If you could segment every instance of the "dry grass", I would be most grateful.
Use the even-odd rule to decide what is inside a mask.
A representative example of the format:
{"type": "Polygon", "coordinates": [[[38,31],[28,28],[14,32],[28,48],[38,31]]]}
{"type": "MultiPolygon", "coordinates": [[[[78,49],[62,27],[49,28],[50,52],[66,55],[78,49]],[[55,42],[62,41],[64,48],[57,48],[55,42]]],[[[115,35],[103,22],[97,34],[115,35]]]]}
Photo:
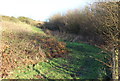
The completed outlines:
{"type": "Polygon", "coordinates": [[[17,22],[3,21],[1,23],[2,25],[0,33],[1,31],[2,33],[1,38],[1,48],[0,50],[2,59],[1,57],[1,61],[3,62],[0,62],[1,63],[0,72],[2,72],[1,75],[2,78],[6,78],[10,76],[12,71],[13,70],[17,67],[20,67],[25,66],[31,64],[35,64],[41,61],[46,61],[46,58],[53,58],[60,57],[66,54],[67,54],[68,51],[67,50],[64,43],[62,42],[57,41],[55,38],[51,37],[38,29],[30,25],[21,22],[17,22]]]}
{"type": "MultiPolygon", "coordinates": [[[[34,38],[35,38],[36,34],[40,34],[33,31],[31,26],[23,23],[17,23],[5,21],[2,21],[2,28],[1,26],[2,30],[0,32],[2,32],[1,41],[1,54],[2,60],[1,58],[2,62],[1,61],[2,65],[0,71],[1,69],[2,75],[1,73],[2,78],[4,78],[9,75],[10,75],[10,71],[14,69],[19,66],[31,64],[34,64],[45,59],[45,57],[46,57],[44,52],[41,48],[40,42],[39,44],[34,38]]],[[[39,35],[39,37],[41,36],[43,35],[39,35]]]]}
{"type": "Polygon", "coordinates": [[[0,71],[2,72],[1,76],[2,78],[6,78],[10,76],[12,71],[13,70],[17,67],[25,66],[31,64],[35,64],[41,61],[46,61],[46,58],[53,58],[60,57],[64,55],[68,52],[65,46],[65,43],[57,41],[56,39],[47,35],[41,31],[40,33],[39,29],[36,28],[31,26],[24,23],[18,22],[17,23],[8,21],[2,21],[2,25],[1,30],[2,33],[1,38],[2,36],[1,43],[1,51],[2,63],[0,71]]]}

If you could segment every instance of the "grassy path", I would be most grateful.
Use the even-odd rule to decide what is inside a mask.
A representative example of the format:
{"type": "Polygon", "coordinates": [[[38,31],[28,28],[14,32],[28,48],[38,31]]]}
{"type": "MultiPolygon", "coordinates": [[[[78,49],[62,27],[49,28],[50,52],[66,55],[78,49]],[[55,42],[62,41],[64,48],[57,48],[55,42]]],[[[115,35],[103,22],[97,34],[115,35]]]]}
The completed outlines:
{"type": "Polygon", "coordinates": [[[31,65],[25,68],[21,71],[19,71],[17,70],[13,76],[15,78],[32,78],[36,79],[40,78],[53,79],[96,79],[103,78],[107,75],[106,70],[106,66],[105,66],[101,63],[100,62],[95,60],[96,59],[89,57],[92,56],[96,58],[100,58],[98,59],[105,61],[104,58],[106,54],[97,54],[102,50],[100,49],[90,45],[78,43],[65,42],[67,43],[67,47],[71,50],[71,52],[67,57],[61,58],[57,58],[49,59],[48,62],[41,62],[35,65],[36,66],[31,65]]]}

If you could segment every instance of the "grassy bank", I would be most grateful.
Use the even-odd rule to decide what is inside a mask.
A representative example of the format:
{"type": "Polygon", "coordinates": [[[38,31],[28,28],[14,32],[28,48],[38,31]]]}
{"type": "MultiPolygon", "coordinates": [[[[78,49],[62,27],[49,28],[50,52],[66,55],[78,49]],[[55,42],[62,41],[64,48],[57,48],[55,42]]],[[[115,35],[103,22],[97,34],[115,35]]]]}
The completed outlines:
{"type": "Polygon", "coordinates": [[[46,60],[47,57],[52,57],[58,56],[54,53],[59,52],[62,50],[64,51],[60,54],[59,55],[63,54],[65,51],[64,50],[65,47],[63,47],[64,45],[61,46],[62,42],[57,41],[57,40],[50,36],[45,34],[42,30],[30,25],[20,22],[16,22],[6,21],[2,21],[2,31],[1,29],[2,34],[1,38],[3,38],[0,40],[1,42],[1,50],[0,48],[2,60],[1,73],[2,78],[6,78],[11,75],[13,70],[18,67],[21,67],[26,66],[30,64],[35,64],[42,61],[42,62],[46,60]],[[56,45],[56,46],[54,45],[55,43],[56,45]],[[55,50],[58,49],[60,50],[55,50]],[[53,52],[54,51],[56,52],[53,52]]]}

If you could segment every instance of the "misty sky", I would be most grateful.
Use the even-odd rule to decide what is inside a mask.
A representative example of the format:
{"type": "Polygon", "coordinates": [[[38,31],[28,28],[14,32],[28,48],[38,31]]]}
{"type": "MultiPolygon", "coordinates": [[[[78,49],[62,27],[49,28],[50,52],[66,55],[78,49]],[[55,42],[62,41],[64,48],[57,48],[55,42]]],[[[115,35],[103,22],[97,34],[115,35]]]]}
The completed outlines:
{"type": "Polygon", "coordinates": [[[20,16],[24,16],[32,18],[36,20],[45,20],[51,16],[52,15],[59,12],[59,13],[63,13],[68,10],[71,9],[79,8],[82,7],[91,1],[93,0],[0,0],[0,14],[2,15],[13,16],[17,17],[20,16]]]}

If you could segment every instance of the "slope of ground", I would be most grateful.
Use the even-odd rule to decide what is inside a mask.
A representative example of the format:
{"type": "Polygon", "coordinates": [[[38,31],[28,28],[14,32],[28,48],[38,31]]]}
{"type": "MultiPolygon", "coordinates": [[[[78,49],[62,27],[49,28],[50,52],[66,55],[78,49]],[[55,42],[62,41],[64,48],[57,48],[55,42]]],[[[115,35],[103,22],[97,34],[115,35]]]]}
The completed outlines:
{"type": "Polygon", "coordinates": [[[8,77],[13,72],[11,71],[17,67],[20,67],[25,66],[31,64],[36,64],[38,62],[43,61],[48,57],[50,58],[58,56],[56,53],[59,52],[59,57],[61,53],[62,54],[68,53],[67,52],[63,43],[58,41],[52,37],[49,36],[44,33],[44,32],[37,28],[21,22],[16,22],[18,23],[7,21],[2,21],[2,31],[1,29],[2,34],[1,38],[2,38],[0,42],[1,42],[1,47],[0,51],[2,55],[2,64],[0,68],[1,73],[1,77],[4,78],[8,77]],[[55,43],[56,45],[56,46],[54,45],[55,43]],[[63,50],[63,52],[60,51],[63,50]]]}

